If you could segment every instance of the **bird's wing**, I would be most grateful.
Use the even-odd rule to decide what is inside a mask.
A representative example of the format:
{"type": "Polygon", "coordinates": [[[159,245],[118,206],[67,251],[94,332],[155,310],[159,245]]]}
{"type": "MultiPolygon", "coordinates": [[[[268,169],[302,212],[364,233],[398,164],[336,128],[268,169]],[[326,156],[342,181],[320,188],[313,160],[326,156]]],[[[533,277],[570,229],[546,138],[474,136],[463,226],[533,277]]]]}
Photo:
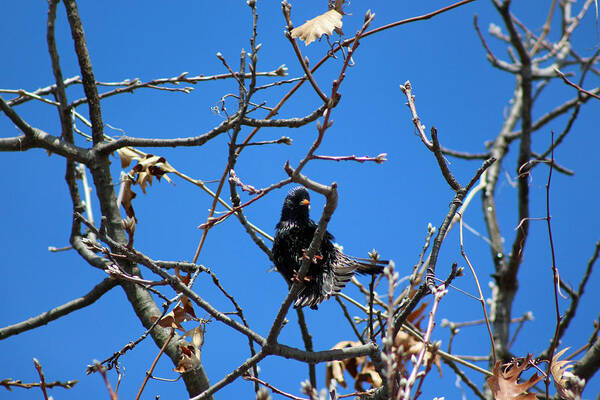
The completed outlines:
{"type": "Polygon", "coordinates": [[[338,294],[352,278],[355,272],[372,274],[382,272],[383,266],[370,263],[357,262],[353,257],[348,256],[335,247],[328,261],[328,266],[320,276],[316,276],[317,281],[305,286],[299,294],[295,304],[296,307],[300,307],[309,306],[314,307],[334,295],[338,294]]]}
{"type": "Polygon", "coordinates": [[[328,298],[333,295],[339,293],[351,279],[355,270],[356,270],[359,265],[336,248],[334,254],[330,260],[330,269],[323,274],[322,292],[328,298]]]}
{"type": "Polygon", "coordinates": [[[346,256],[335,247],[331,246],[327,250],[329,254],[327,259],[318,262],[321,273],[312,276],[313,280],[305,286],[301,290],[295,303],[295,307],[309,306],[314,308],[319,304],[334,295],[340,292],[351,279],[355,270],[358,266],[358,264],[346,256]]]}

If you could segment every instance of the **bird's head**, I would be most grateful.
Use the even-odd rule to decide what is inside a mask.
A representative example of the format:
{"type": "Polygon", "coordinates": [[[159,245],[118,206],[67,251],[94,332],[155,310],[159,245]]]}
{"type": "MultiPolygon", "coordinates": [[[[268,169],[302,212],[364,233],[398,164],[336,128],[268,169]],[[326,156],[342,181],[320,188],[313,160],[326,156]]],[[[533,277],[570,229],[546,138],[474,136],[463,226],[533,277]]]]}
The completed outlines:
{"type": "Polygon", "coordinates": [[[281,220],[308,220],[309,218],[310,199],[309,192],[303,187],[299,186],[290,190],[284,201],[281,217],[281,220]]]}

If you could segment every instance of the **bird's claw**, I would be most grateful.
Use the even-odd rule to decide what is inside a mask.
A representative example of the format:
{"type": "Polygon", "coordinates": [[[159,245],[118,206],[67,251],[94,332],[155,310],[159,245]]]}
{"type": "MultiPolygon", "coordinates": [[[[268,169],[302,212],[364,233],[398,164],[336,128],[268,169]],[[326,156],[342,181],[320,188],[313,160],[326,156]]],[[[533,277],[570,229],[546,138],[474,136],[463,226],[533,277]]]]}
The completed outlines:
{"type": "Polygon", "coordinates": [[[310,276],[306,276],[302,279],[299,278],[296,272],[295,271],[292,277],[292,281],[300,283],[308,283],[312,281],[312,277],[310,276]]]}
{"type": "MultiPolygon", "coordinates": [[[[313,264],[317,264],[318,262],[323,260],[323,256],[322,256],[319,254],[315,254],[311,261],[312,261],[313,264]]],[[[310,258],[307,253],[307,249],[303,249],[303,253],[301,258],[304,260],[305,259],[310,260],[310,258]]]]}

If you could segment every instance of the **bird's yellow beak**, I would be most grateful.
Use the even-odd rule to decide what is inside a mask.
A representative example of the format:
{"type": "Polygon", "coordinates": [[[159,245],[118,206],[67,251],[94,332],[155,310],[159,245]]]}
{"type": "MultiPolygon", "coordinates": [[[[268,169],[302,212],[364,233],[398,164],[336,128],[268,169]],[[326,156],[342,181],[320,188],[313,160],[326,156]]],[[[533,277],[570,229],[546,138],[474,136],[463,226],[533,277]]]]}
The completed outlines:
{"type": "Polygon", "coordinates": [[[310,203],[311,202],[307,199],[305,199],[301,201],[300,204],[303,205],[309,205],[310,203]]]}

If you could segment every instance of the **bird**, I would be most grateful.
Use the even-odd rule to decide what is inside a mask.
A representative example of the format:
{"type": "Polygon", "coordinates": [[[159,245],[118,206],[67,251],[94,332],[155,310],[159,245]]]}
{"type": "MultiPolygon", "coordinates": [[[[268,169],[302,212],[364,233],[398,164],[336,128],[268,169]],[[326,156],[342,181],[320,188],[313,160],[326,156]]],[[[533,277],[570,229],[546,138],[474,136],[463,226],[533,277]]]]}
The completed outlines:
{"type": "MultiPolygon", "coordinates": [[[[359,259],[344,254],[339,245],[335,244],[333,235],[326,231],[318,251],[310,264],[308,272],[302,281],[303,285],[294,303],[294,308],[301,308],[308,305],[311,309],[318,309],[318,305],[332,296],[339,293],[351,279],[355,272],[362,274],[377,274],[382,272],[387,261],[359,259]]],[[[276,231],[272,251],[273,260],[276,268],[283,276],[290,286],[298,279],[297,274],[318,226],[309,216],[310,200],[309,192],[301,185],[290,190],[283,203],[280,220],[276,225],[276,231]]]]}

